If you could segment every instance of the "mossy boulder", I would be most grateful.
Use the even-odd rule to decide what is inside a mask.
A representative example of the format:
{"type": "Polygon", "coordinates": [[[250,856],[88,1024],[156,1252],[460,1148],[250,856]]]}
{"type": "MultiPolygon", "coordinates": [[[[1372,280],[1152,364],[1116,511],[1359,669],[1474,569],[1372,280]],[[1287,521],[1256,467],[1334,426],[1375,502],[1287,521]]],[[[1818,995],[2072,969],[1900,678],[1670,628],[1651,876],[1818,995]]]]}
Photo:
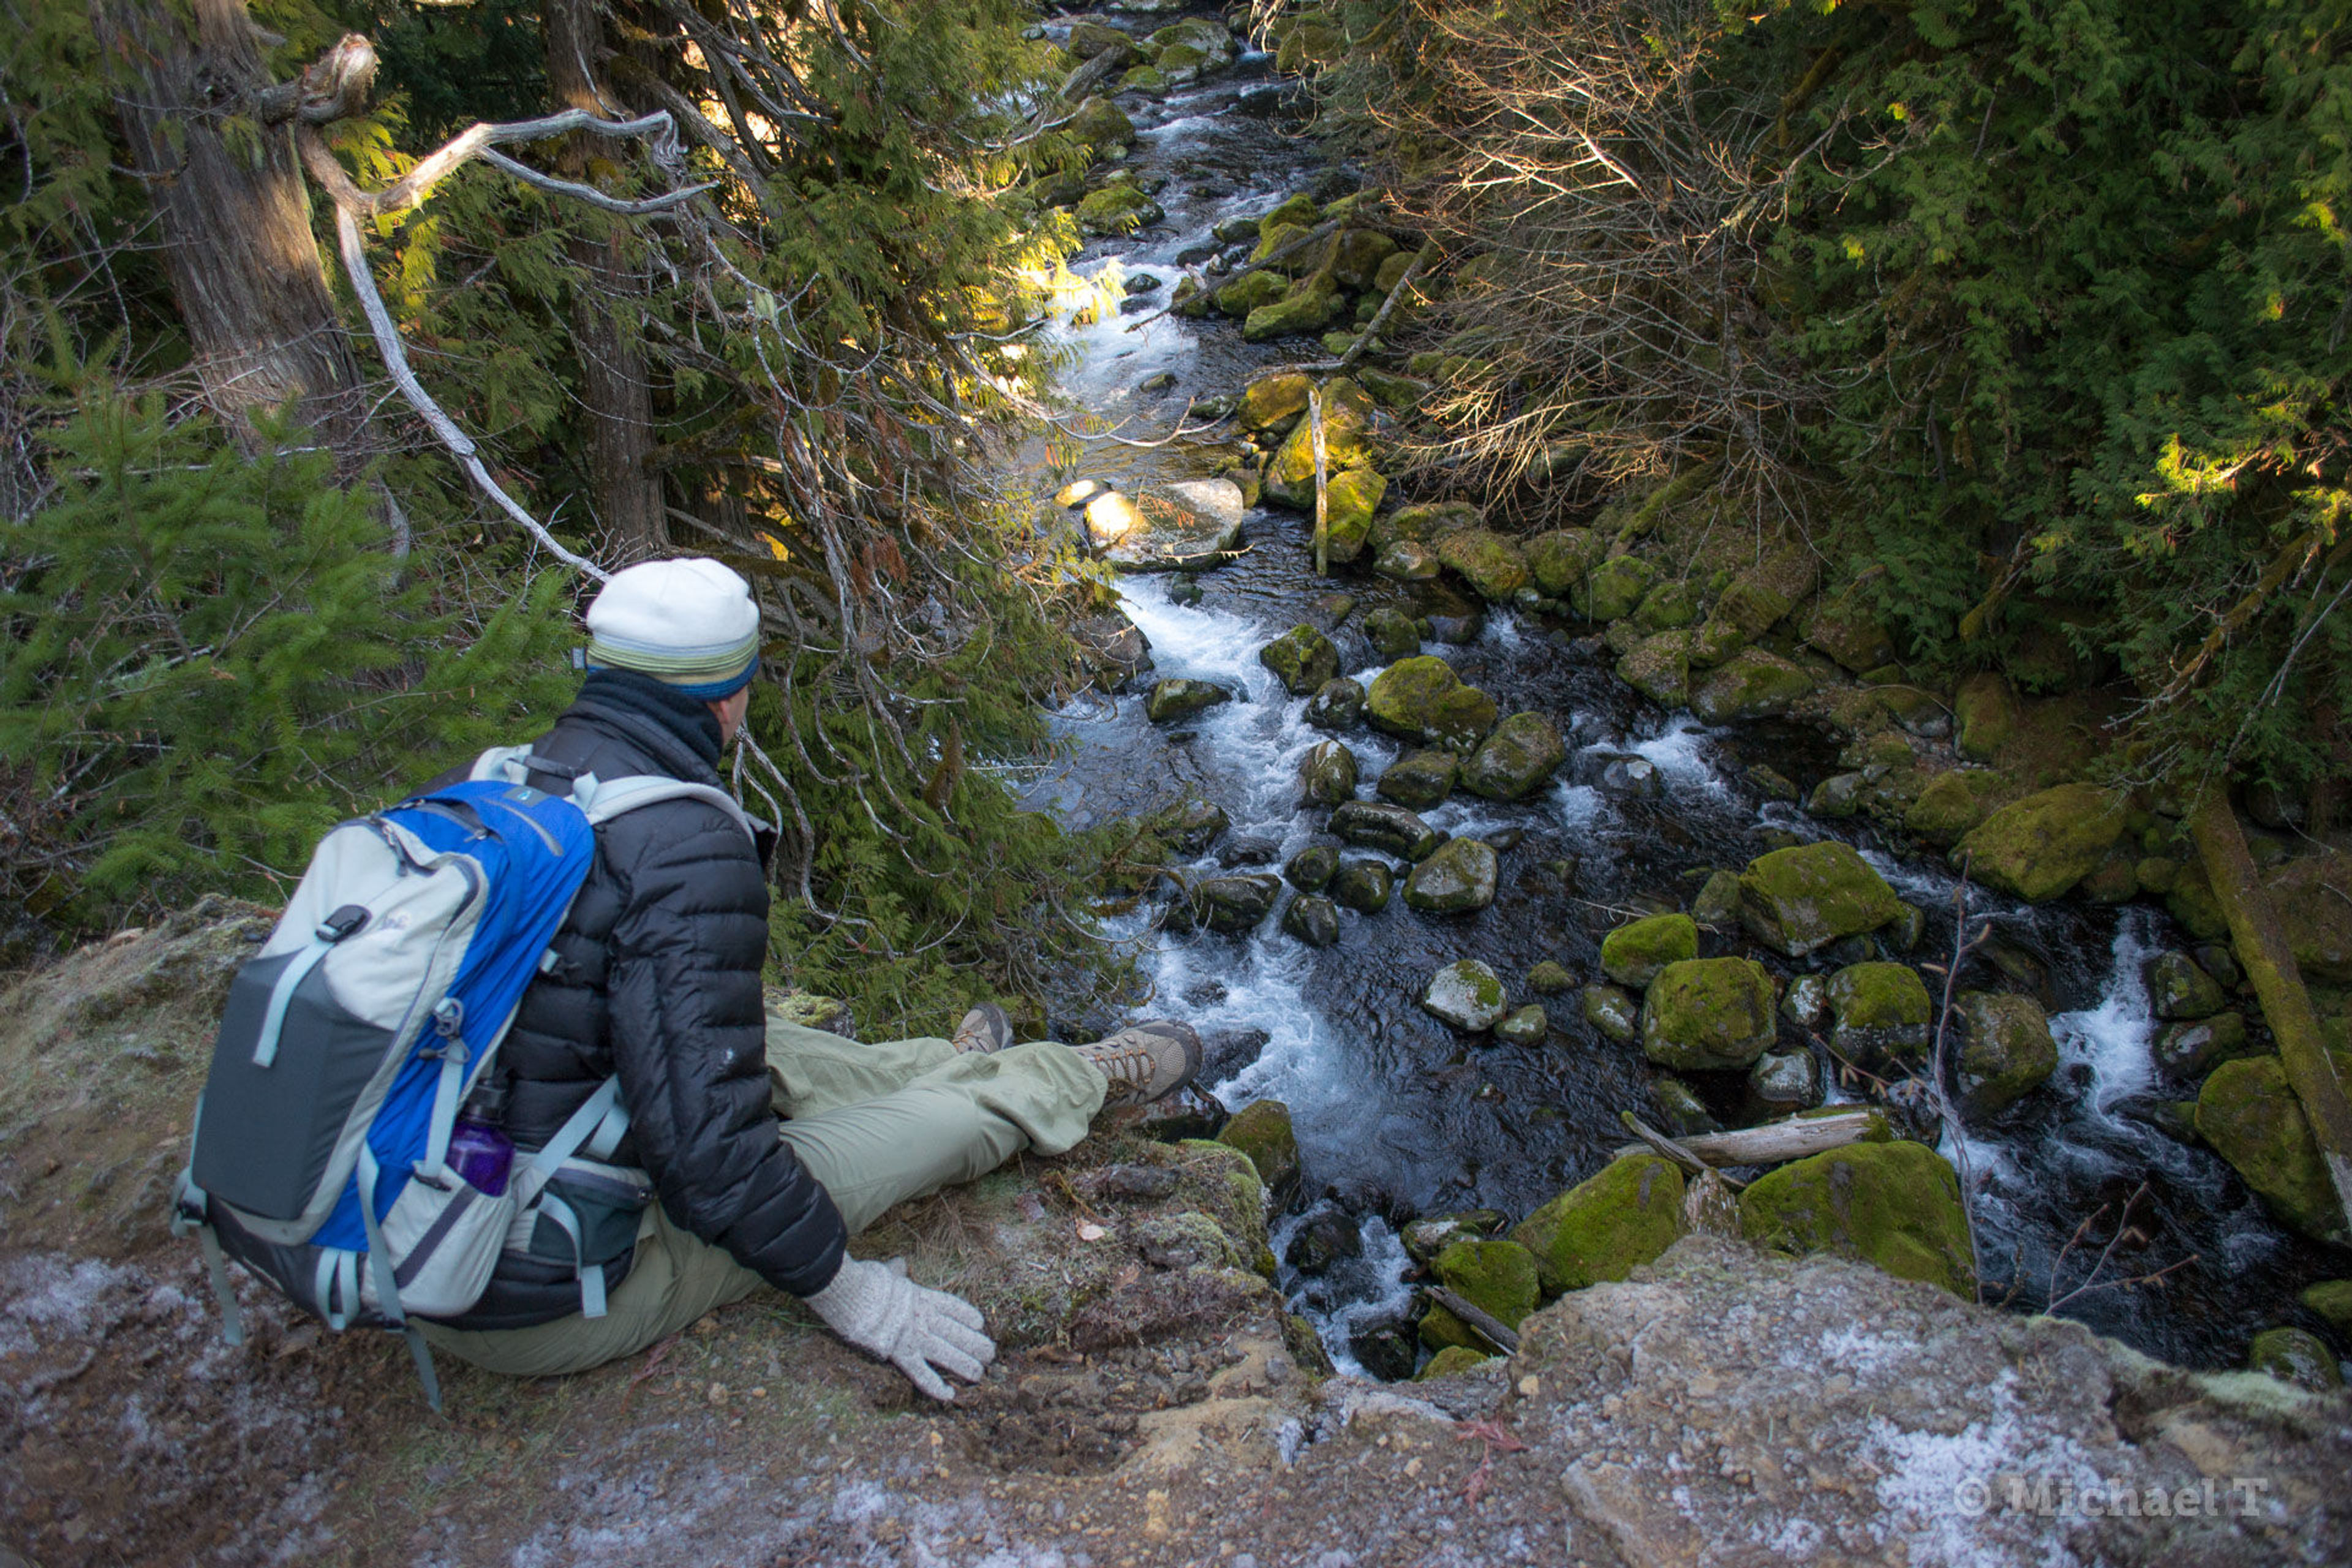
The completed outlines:
{"type": "Polygon", "coordinates": [[[2000,808],[1961,838],[1952,852],[1953,864],[1968,863],[1972,876],[1995,889],[2035,903],[2061,897],[2097,868],[2121,837],[2126,815],[2116,796],[2084,784],[2067,784],[2032,795],[2000,808]]]}
{"type": "Polygon", "coordinates": [[[1443,841],[1440,836],[1412,811],[1392,805],[1359,801],[1344,804],[1333,812],[1328,825],[1329,831],[1348,844],[1384,851],[1415,862],[1428,858],[1443,841]]]}
{"type": "Polygon", "coordinates": [[[1598,1283],[1625,1279],[1633,1268],[1654,1260],[1688,1230],[1684,1215],[1685,1178],[1674,1164],[1654,1155],[1640,1154],[1618,1158],[1590,1178],[1539,1206],[1511,1233],[1511,1239],[1533,1256],[1543,1297],[1549,1299],[1598,1283]]]}
{"type": "Polygon", "coordinates": [[[1300,849],[1284,865],[1283,877],[1295,887],[1305,892],[1313,893],[1321,891],[1329,882],[1338,868],[1338,850],[1330,845],[1314,844],[1300,849]]]}
{"type": "Polygon", "coordinates": [[[1544,960],[1531,966],[1528,972],[1527,982],[1528,989],[1542,994],[1553,994],[1574,989],[1575,977],[1565,966],[1555,961],[1544,960]]]}
{"type": "Polygon", "coordinates": [[[1364,914],[1377,914],[1386,908],[1394,894],[1394,874],[1385,861],[1360,858],[1341,862],[1328,887],[1333,900],[1340,906],[1364,914]]]}
{"type": "Polygon", "coordinates": [[[1547,1012],[1540,1005],[1530,1003],[1517,1007],[1495,1025],[1494,1032],[1497,1040],[1507,1044],[1528,1047],[1540,1044],[1548,1035],[1549,1026],[1547,1012]]]}
{"type": "Polygon", "coordinates": [[[1627,554],[1601,561],[1591,567],[1582,578],[1570,586],[1569,596],[1571,608],[1583,618],[1601,623],[1613,622],[1630,615],[1650,589],[1656,569],[1646,560],[1627,554]]]}
{"type": "Polygon", "coordinates": [[[2348,1237],[2316,1141],[2277,1056],[2265,1056],[2224,1063],[2207,1078],[2198,1098],[2195,1123],[2199,1136],[2236,1171],[2275,1216],[2294,1230],[2312,1238],[2343,1244],[2348,1237]]]}
{"type": "Polygon", "coordinates": [[[1535,712],[1520,712],[1502,720],[1463,766],[1461,783],[1472,793],[1489,799],[1516,800],[1531,795],[1545,784],[1566,760],[1566,749],[1559,731],[1549,718],[1535,712]]]}
{"type": "Polygon", "coordinates": [[[1904,825],[1910,833],[1937,847],[1948,847],[1982,822],[1988,810],[1979,786],[1979,780],[1990,780],[1994,776],[1971,770],[1956,769],[1938,773],[1920,793],[1905,813],[1904,825]]]}
{"type": "Polygon", "coordinates": [[[2204,940],[2218,940],[2230,934],[2226,916],[2201,865],[2192,860],[2180,868],[2165,897],[2166,909],[2178,922],[2194,937],[2204,940]]]}
{"type": "Polygon", "coordinates": [[[1452,1027],[1474,1033],[1489,1029],[1510,1011],[1500,978],[1486,964],[1475,960],[1460,960],[1437,971],[1425,989],[1421,1004],[1424,1009],[1452,1027]]]}
{"type": "Polygon", "coordinates": [[[1893,640],[1861,592],[1851,588],[1835,599],[1823,602],[1804,625],[1804,641],[1854,675],[1893,663],[1896,654],[1893,640]]]}
{"type": "Polygon", "coordinates": [[[2296,962],[2297,969],[2306,983],[2352,986],[2352,857],[2331,852],[2293,859],[2265,879],[2265,886],[2296,962]]]}
{"type": "Polygon", "coordinates": [[[1276,262],[1272,259],[1312,232],[1306,226],[1283,224],[1266,229],[1248,258],[1250,265],[1271,264],[1276,269],[1295,277],[1314,269],[1318,263],[1316,258],[1303,251],[1291,251],[1276,262]]]}
{"type": "Polygon", "coordinates": [[[1493,1353],[1458,1344],[1450,1344],[1436,1352],[1412,1377],[1415,1382],[1427,1382],[1467,1373],[1496,1359],[1493,1353]]]}
{"type": "Polygon", "coordinates": [[[1700,618],[1697,595],[1687,582],[1676,580],[1656,583],[1637,605],[1631,619],[1641,627],[1652,632],[1686,629],[1700,618]]]}
{"type": "Polygon", "coordinates": [[[1659,1126],[1672,1137],[1682,1138],[1719,1131],[1718,1123],[1701,1098],[1685,1081],[1671,1075],[1661,1075],[1651,1086],[1651,1098],[1660,1118],[1659,1126]]]}
{"type": "Polygon", "coordinates": [[[1435,544],[1441,562],[1465,579],[1479,595],[1489,602],[1509,602],[1515,594],[1532,581],[1528,563],[1516,542],[1488,530],[1474,529],[1446,534],[1435,544]]]}
{"type": "Polygon", "coordinates": [[[1199,921],[1212,931],[1224,934],[1243,934],[1255,930],[1271,911],[1281,890],[1281,879],[1269,873],[1212,877],[1200,881],[1193,889],[1193,905],[1199,921]]]}
{"type": "Polygon", "coordinates": [[[1301,800],[1310,805],[1339,805],[1353,801],[1359,782],[1359,763],[1351,750],[1335,737],[1318,742],[1304,755],[1299,765],[1301,800]]]}
{"type": "MultiPolygon", "coordinates": [[[[1335,379],[1322,390],[1326,479],[1346,469],[1370,466],[1373,458],[1370,434],[1373,412],[1371,401],[1351,380],[1335,379]]],[[[1264,495],[1275,502],[1309,511],[1314,505],[1316,468],[1310,419],[1300,418],[1264,470],[1264,495]]]]}
{"type": "Polygon", "coordinates": [[[1218,1133],[1214,1141],[1246,1156],[1268,1192],[1281,1192],[1297,1184],[1300,1172],[1299,1156],[1289,1108],[1281,1100],[1263,1100],[1252,1103],[1234,1114],[1218,1133]]]}
{"type": "Polygon", "coordinates": [[[1526,542],[1523,548],[1529,570],[1538,586],[1547,595],[1557,598],[1570,594],[1606,552],[1606,540],[1590,529],[1571,529],[1544,532],[1526,542]]]}
{"type": "Polygon", "coordinates": [[[1152,813],[1143,820],[1144,829],[1181,855],[1196,856],[1206,850],[1230,826],[1228,814],[1218,805],[1195,796],[1177,801],[1152,813]]]}
{"type": "Polygon", "coordinates": [[[1755,939],[1785,956],[1798,958],[1847,937],[1868,933],[1901,917],[1905,907],[1889,884],[1848,845],[1832,840],[1774,850],[1752,861],[1740,877],[1740,920],[1755,939]]]}
{"type": "Polygon", "coordinates": [[[1450,665],[1435,656],[1416,656],[1398,661],[1375,678],[1367,694],[1366,715],[1373,726],[1389,733],[1463,752],[1472,752],[1494,728],[1497,710],[1493,699],[1475,688],[1463,684],[1450,665]]]}
{"type": "MultiPolygon", "coordinates": [[[[1318,272],[1298,280],[1279,299],[1248,311],[1242,332],[1245,342],[1261,342],[1289,335],[1319,333],[1344,312],[1345,299],[1327,273],[1318,272]]],[[[1311,487],[1312,456],[1308,454],[1308,475],[1311,487]]]]}
{"type": "Polygon", "coordinates": [[[1620,1044],[1632,1044],[1640,1032],[1639,1003],[1632,994],[1614,985],[1594,984],[1584,987],[1580,996],[1580,1011],[1586,1023],[1604,1037],[1620,1044]]]}
{"type": "Polygon", "coordinates": [[[1738,875],[1735,872],[1718,869],[1709,874],[1692,900],[1691,917],[1701,927],[1719,931],[1731,930],[1737,921],[1739,894],[1738,875]]]}
{"type": "Polygon", "coordinates": [[[1941,1155],[1922,1143],[1896,1141],[1854,1144],[1784,1165],[1760,1177],[1739,1196],[1742,1234],[1762,1247],[1795,1253],[1830,1251],[1858,1258],[1896,1277],[1932,1283],[1965,1299],[1973,1299],[1975,1282],[1968,1226],[1957,1174],[1941,1155]]]}
{"type": "Polygon", "coordinates": [[[1388,479],[1370,468],[1346,469],[1327,481],[1326,555],[1333,564],[1356,561],[1363,552],[1373,517],[1388,489],[1388,479]]]}
{"type": "Polygon", "coordinates": [[[2158,1031],[2151,1046],[2151,1058],[2161,1070],[2182,1079],[2199,1079],[2221,1062],[2263,1053],[2252,1046],[2243,1016],[2227,1010],[2200,1020],[2173,1022],[2158,1031]]]}
{"type": "Polygon", "coordinates": [[[1995,1116],[2048,1079],[2057,1066],[2057,1051],[2043,1007],[2031,996],[1965,990],[1955,1000],[1955,1023],[1960,1040],[1958,1083],[1963,1109],[1973,1117],[1995,1116]]]}
{"type": "Polygon", "coordinates": [[[1146,699],[1146,716],[1152,723],[1167,723],[1192,718],[1210,708],[1232,701],[1232,692],[1214,683],[1186,679],[1169,679],[1155,682],[1146,699]]]}
{"type": "Polygon", "coordinates": [[[1091,147],[1103,148],[1130,144],[1136,138],[1136,128],[1128,115],[1108,98],[1097,95],[1088,97],[1080,105],[1067,125],[1067,132],[1078,141],[1091,147]]]}
{"type": "Polygon", "coordinates": [[[1293,898],[1284,910],[1279,926],[1285,932],[1310,948],[1322,949],[1335,945],[1341,935],[1337,908],[1332,900],[1320,895],[1302,894],[1293,898]]]}
{"type": "Polygon", "coordinates": [[[2013,730],[2019,715],[2018,698],[2005,677],[1995,672],[1979,671],[1961,679],[1954,700],[1956,745],[1962,758],[1982,763],[1992,762],[2013,730]]]}
{"type": "Polygon", "coordinates": [[[1227,315],[1245,319],[1255,311],[1282,300],[1290,290],[1291,283],[1277,272],[1263,270],[1247,273],[1218,288],[1213,295],[1217,308],[1227,315]]]}
{"type": "Polygon", "coordinates": [[[1473,504],[1458,501],[1418,503],[1402,507],[1378,521],[1371,542],[1378,547],[1402,541],[1433,544],[1454,532],[1484,528],[1484,514],[1473,504]]]}
{"type": "Polygon", "coordinates": [[[1669,912],[1641,919],[1610,931],[1601,942],[1600,955],[1602,969],[1612,982],[1633,990],[1646,989],[1667,965],[1698,957],[1698,931],[1696,922],[1688,915],[1669,912]]]}
{"type": "Polygon", "coordinates": [[[2221,985],[2187,953],[2174,951],[2158,953],[2143,969],[2150,1005],[2158,1017],[2168,1021],[2201,1019],[2221,1012],[2228,1000],[2221,985]]]}
{"type": "Polygon", "coordinates": [[[2313,1393],[2324,1393],[2344,1387],[2344,1378],[2336,1357],[2318,1336],[2300,1328],[2278,1327],[2255,1333],[2249,1346],[2249,1368],[2313,1393]]]}
{"type": "MultiPolygon", "coordinates": [[[[1527,1248],[1513,1241],[1465,1238],[1447,1245],[1432,1261],[1430,1268],[1441,1284],[1510,1328],[1516,1328],[1539,1302],[1537,1261],[1527,1248]]],[[[1424,1344],[1442,1352],[1451,1349],[1486,1350],[1486,1343],[1444,1307],[1433,1304],[1421,1321],[1420,1333],[1424,1344]]]]}
{"type": "Polygon", "coordinates": [[[1460,760],[1452,751],[1423,750],[1407,752],[1383,772],[1375,788],[1382,799],[1415,811],[1437,805],[1450,795],[1459,776],[1460,760]]]}
{"type": "Polygon", "coordinates": [[[1276,228],[1286,225],[1310,227],[1318,222],[1322,208],[1309,193],[1298,192],[1292,195],[1256,219],[1256,231],[1261,237],[1276,228]]]}
{"type": "Polygon", "coordinates": [[[2318,1282],[2305,1289],[2297,1298],[2303,1306],[2326,1321],[2338,1335],[2352,1337],[2352,1279],[2336,1279],[2318,1282]]]}
{"type": "Polygon", "coordinates": [[[1615,671],[1618,677],[1653,701],[1669,710],[1684,707],[1688,702],[1690,667],[1687,632],[1667,631],[1644,638],[1619,659],[1615,671]]]}
{"type": "Polygon", "coordinates": [[[1425,913],[1441,914],[1468,913],[1486,909],[1494,902],[1498,880],[1498,858],[1492,847],[1476,838],[1459,837],[1447,840],[1409,873],[1402,893],[1406,905],[1425,913]]]}
{"type": "Polygon", "coordinates": [[[1774,1013],[1775,993],[1770,975],[1759,963],[1742,958],[1691,959],[1668,964],[1654,978],[1643,1003],[1641,1025],[1643,1051],[1651,1062],[1677,1071],[1748,1068],[1773,1043],[1777,1031],[1774,1013]]]}
{"type": "Polygon", "coordinates": [[[1738,653],[1693,684],[1689,700],[1692,711],[1708,724],[1781,715],[1816,688],[1813,676],[1798,665],[1759,648],[1749,647],[1738,653]]]}
{"type": "Polygon", "coordinates": [[[1400,251],[1396,241],[1376,230],[1351,228],[1342,231],[1332,255],[1333,270],[1339,281],[1349,289],[1360,291],[1373,289],[1384,265],[1400,251]]]}
{"type": "Polygon", "coordinates": [[[1813,592],[1818,581],[1818,562],[1810,550],[1799,543],[1777,546],[1763,560],[1734,578],[1718,597],[1713,615],[1737,627],[1747,639],[1754,640],[1786,616],[1813,592]]]}
{"type": "Polygon", "coordinates": [[[1262,647],[1259,661],[1276,675],[1293,696],[1310,696],[1338,675],[1339,653],[1329,637],[1312,626],[1302,624],[1262,647]]]}
{"type": "Polygon", "coordinates": [[[1853,1060],[1916,1062],[1926,1058],[1933,1005],[1918,972],[1905,963],[1866,962],[1843,967],[1830,978],[1826,994],[1833,1022],[1831,1044],[1839,1054],[1853,1060]]]}
{"type": "Polygon", "coordinates": [[[1164,210],[1149,195],[1133,184],[1113,184],[1094,190],[1078,203],[1075,212],[1081,230],[1087,234],[1107,236],[1125,235],[1162,219],[1164,210]]]}
{"type": "Polygon", "coordinates": [[[1708,669],[1717,667],[1737,654],[1750,639],[1735,623],[1718,616],[1711,616],[1688,634],[1686,647],[1690,668],[1694,669],[1708,669]]]}
{"type": "Polygon", "coordinates": [[[1371,611],[1364,617],[1361,628],[1376,654],[1384,658],[1393,660],[1411,657],[1418,653],[1421,645],[1419,632],[1412,616],[1394,607],[1383,605],[1371,611]]]}
{"type": "Polygon", "coordinates": [[[1245,385],[1236,412],[1239,423],[1252,433],[1286,429],[1307,407],[1314,384],[1307,374],[1296,372],[1278,372],[1258,377],[1245,385]]]}
{"type": "Polygon", "coordinates": [[[1365,690],[1360,683],[1348,677],[1337,677],[1324,684],[1310,700],[1303,714],[1304,721],[1311,727],[1327,731],[1343,731],[1353,727],[1360,719],[1365,700],[1365,690]]]}

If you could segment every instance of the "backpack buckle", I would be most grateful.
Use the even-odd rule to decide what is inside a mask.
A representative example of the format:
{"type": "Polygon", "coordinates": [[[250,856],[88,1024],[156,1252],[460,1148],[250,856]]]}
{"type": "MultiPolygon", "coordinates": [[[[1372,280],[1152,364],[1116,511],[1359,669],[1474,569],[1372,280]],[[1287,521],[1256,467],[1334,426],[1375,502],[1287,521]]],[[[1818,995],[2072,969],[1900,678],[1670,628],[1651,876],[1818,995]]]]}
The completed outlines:
{"type": "Polygon", "coordinates": [[[362,905],[349,904],[337,908],[315,929],[316,939],[331,945],[339,943],[362,929],[371,917],[371,911],[362,905]]]}

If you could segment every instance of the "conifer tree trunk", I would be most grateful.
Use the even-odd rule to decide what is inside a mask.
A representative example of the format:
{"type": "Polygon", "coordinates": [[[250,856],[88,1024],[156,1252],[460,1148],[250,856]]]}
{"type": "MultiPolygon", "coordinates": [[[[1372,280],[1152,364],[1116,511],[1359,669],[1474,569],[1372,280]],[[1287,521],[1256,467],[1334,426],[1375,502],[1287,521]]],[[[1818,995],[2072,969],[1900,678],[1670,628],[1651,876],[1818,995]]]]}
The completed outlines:
{"type": "MultiPolygon", "coordinates": [[[[629,272],[622,248],[623,227],[600,215],[583,214],[566,247],[584,280],[574,292],[572,334],[582,363],[583,393],[589,418],[591,473],[596,511],[618,557],[634,560],[659,554],[667,543],[661,481],[651,462],[655,446],[651,391],[633,302],[645,292],[645,279],[629,272]]],[[[599,0],[549,0],[543,11],[549,80],[555,109],[579,109],[608,117],[622,112],[605,91],[596,62],[604,42],[599,0]]],[[[562,172],[570,179],[593,179],[594,151],[586,136],[574,136],[562,161],[562,172]]]]}
{"type": "Polygon", "coordinates": [[[319,101],[310,83],[272,83],[244,0],[92,0],[92,18],[100,39],[120,68],[117,107],[133,165],[145,178],[175,297],[208,405],[234,426],[286,402],[352,466],[363,455],[367,412],[356,360],[336,312],[311,229],[308,187],[290,136],[293,116],[319,101]]]}

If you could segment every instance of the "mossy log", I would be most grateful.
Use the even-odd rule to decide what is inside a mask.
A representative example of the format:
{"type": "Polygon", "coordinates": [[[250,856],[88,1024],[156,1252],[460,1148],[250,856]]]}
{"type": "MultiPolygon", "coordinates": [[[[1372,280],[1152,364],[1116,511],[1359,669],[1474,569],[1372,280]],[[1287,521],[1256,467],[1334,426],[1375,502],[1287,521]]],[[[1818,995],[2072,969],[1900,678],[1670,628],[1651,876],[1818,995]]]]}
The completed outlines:
{"type": "MultiPolygon", "coordinates": [[[[1676,1140],[1677,1147],[1713,1167],[1772,1164],[1802,1159],[1855,1142],[1885,1141],[1890,1134],[1884,1113],[1874,1109],[1858,1108],[1825,1113],[1803,1114],[1785,1121],[1731,1131],[1696,1135],[1676,1140]]],[[[1633,1143],[1614,1151],[1617,1157],[1654,1152],[1645,1143],[1633,1143]]]]}
{"type": "Polygon", "coordinates": [[[2189,820],[2207,880],[2222,909],[2240,962],[2244,965],[2275,1042],[2287,1079],[2303,1107],[2348,1226],[2352,1226],[2352,1107],[2270,896],[2261,881],[2224,790],[2209,790],[2189,820]]]}

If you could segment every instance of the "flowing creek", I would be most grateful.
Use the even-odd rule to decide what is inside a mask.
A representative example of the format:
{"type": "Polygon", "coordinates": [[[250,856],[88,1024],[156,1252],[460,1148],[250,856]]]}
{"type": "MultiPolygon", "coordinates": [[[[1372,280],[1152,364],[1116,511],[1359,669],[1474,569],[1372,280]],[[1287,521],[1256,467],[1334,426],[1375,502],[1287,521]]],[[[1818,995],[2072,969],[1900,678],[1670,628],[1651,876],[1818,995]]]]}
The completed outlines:
{"type": "MultiPolygon", "coordinates": [[[[1421,815],[1440,830],[1505,844],[1496,902],[1471,918],[1426,917],[1396,901],[1376,916],[1342,911],[1339,942],[1317,952],[1280,931],[1278,912],[1248,936],[1154,931],[1164,898],[1114,928],[1144,942],[1150,1013],[1189,1020],[1210,1044],[1210,1087],[1228,1107],[1275,1098],[1290,1106],[1305,1173],[1302,1196],[1276,1223],[1278,1257],[1305,1224],[1343,1214],[1363,1250],[1317,1277],[1283,1266],[1281,1283],[1342,1365],[1357,1365],[1358,1335],[1405,1321],[1412,1291],[1397,1227],[1411,1217],[1486,1206],[1518,1216],[1597,1170],[1626,1139],[1618,1111],[1650,1113],[1652,1072],[1636,1046],[1611,1043],[1583,1022],[1572,992],[1531,999],[1526,972],[1547,958],[1597,979],[1599,938],[1630,914],[1685,906],[1708,868],[1737,868],[1779,843],[1845,837],[1929,920],[1911,963],[1937,963],[1952,949],[1954,877],[1938,862],[1890,853],[1859,823],[1827,824],[1765,796],[1747,773],[1763,763],[1806,790],[1835,769],[1833,742],[1808,726],[1766,723],[1710,729],[1647,703],[1576,642],[1588,630],[1491,610],[1473,642],[1429,646],[1509,713],[1531,708],[1553,718],[1571,755],[1547,792],[1511,805],[1460,795],[1421,815]],[[1546,1001],[1550,1037],[1530,1048],[1457,1036],[1418,1005],[1432,972],[1465,956],[1484,960],[1518,1001],[1546,1001]],[[1651,764],[1655,794],[1603,789],[1608,761],[1632,755],[1651,764]]],[[[1969,1160],[1988,1294],[2025,1311],[2043,1307],[2068,1237],[2103,1205],[2106,1214],[2056,1272],[2057,1297],[2083,1285],[2125,1199],[2147,1184],[2103,1279],[2145,1274],[2196,1255],[2158,1288],[2107,1288],[2075,1296],[2062,1310],[2154,1355],[2189,1366],[2241,1365],[2246,1342],[2321,1270],[2316,1250],[2277,1227],[2218,1157],[2158,1131],[2150,1110],[2194,1092],[2155,1068],[2142,960],[2188,939],[2154,906],[2021,905],[1972,889],[1969,929],[1989,917],[1996,939],[1963,970],[1962,984],[2036,992],[2049,1010],[2062,1060],[2049,1084],[1946,1153],[1969,1160]]],[[[1392,584],[1357,565],[1313,574],[1309,518],[1254,509],[1240,559],[1199,577],[1199,603],[1177,603],[1171,575],[1122,577],[1127,613],[1150,639],[1154,668],[1117,699],[1083,695],[1055,718],[1070,753],[1031,788],[1031,804],[1078,826],[1142,812],[1191,791],[1223,808],[1232,826],[1194,866],[1270,871],[1322,834],[1323,811],[1298,805],[1297,763],[1322,735],[1256,654],[1343,592],[1356,607],[1334,635],[1344,672],[1367,684],[1382,665],[1355,626],[1380,605],[1457,616],[1475,608],[1444,584],[1392,584]],[[1166,676],[1214,680],[1240,697],[1177,727],[1147,722],[1141,688],[1166,676]]],[[[1257,214],[1329,176],[1267,56],[1250,53],[1231,71],[1161,100],[1122,98],[1139,132],[1127,167],[1165,176],[1165,220],[1129,238],[1093,241],[1072,264],[1082,275],[1152,273],[1163,287],[1140,296],[1157,309],[1223,220],[1257,214]]],[[[1166,436],[1190,399],[1231,395],[1265,367],[1325,356],[1310,339],[1246,345],[1234,321],[1108,314],[1063,330],[1065,395],[1132,440],[1166,436]]],[[[1210,473],[1219,440],[1139,448],[1097,437],[1070,471],[1136,493],[1210,473]]],[[[1362,765],[1362,797],[1399,745],[1360,725],[1341,734],[1362,765]]],[[[1743,1074],[1699,1086],[1719,1111],[1737,1111],[1743,1074]]],[[[1717,937],[1702,951],[1753,953],[1783,976],[1802,970],[1740,942],[1717,937]]],[[[1101,1023],[1097,1002],[1067,997],[1056,1016],[1101,1023]]]]}

